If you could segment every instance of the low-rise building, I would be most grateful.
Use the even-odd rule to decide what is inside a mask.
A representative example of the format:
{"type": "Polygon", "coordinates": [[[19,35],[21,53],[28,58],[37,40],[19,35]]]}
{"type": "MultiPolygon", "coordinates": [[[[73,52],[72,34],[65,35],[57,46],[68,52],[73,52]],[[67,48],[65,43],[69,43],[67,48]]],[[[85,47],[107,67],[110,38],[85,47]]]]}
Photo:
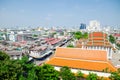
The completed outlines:
{"type": "Polygon", "coordinates": [[[5,51],[10,57],[12,59],[21,59],[23,54],[23,52],[21,51],[17,51],[13,50],[11,51],[5,51]]]}
{"type": "MultiPolygon", "coordinates": [[[[86,50],[78,48],[57,48],[57,49],[53,58],[52,58],[45,63],[55,66],[55,69],[59,70],[60,68],[60,67],[64,66],[68,66],[69,67],[73,70],[76,71],[74,70],[78,71],[76,70],[82,70],[90,72],[90,71],[98,73],[96,72],[100,72],[102,74],[104,70],[108,69],[107,70],[107,72],[115,71],[117,70],[111,63],[107,58],[107,54],[106,51],[98,50],[86,50]]],[[[106,77],[107,77],[111,74],[107,75],[108,76],[104,75],[106,77]]],[[[101,76],[100,74],[97,75],[101,76]]]]}

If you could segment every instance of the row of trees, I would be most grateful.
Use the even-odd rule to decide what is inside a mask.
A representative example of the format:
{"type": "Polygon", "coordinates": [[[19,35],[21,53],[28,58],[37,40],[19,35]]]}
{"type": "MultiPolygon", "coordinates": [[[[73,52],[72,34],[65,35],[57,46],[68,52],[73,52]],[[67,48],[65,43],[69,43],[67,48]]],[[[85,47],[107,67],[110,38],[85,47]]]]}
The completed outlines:
{"type": "Polygon", "coordinates": [[[20,60],[10,60],[10,57],[5,53],[1,51],[0,52],[0,80],[58,80],[59,78],[59,72],[55,70],[53,66],[46,64],[42,66],[36,66],[32,63],[28,61],[28,58],[29,57],[25,56],[20,60]]]}
{"type": "MultiPolygon", "coordinates": [[[[20,60],[10,60],[10,57],[6,54],[4,52],[0,51],[0,80],[61,80],[59,79],[66,80],[101,80],[104,78],[99,78],[96,74],[90,73],[86,78],[84,75],[81,71],[78,71],[77,74],[72,73],[70,68],[69,68],[66,66],[62,67],[58,73],[57,69],[56,71],[53,66],[46,64],[45,64],[41,66],[36,66],[32,63],[28,62],[28,57],[24,56],[26,57],[24,57],[20,60]]],[[[120,80],[120,70],[116,71],[118,72],[111,73],[111,75],[110,79],[116,80],[120,80]]]]}

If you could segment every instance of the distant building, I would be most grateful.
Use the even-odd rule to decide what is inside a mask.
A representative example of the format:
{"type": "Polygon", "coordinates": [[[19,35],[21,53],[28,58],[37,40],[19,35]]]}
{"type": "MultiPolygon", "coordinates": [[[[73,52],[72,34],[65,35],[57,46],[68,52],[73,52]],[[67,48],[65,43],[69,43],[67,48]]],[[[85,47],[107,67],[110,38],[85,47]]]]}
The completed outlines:
{"type": "Polygon", "coordinates": [[[86,29],[86,24],[82,23],[80,25],[80,31],[82,29],[86,29]]]}
{"type": "Polygon", "coordinates": [[[106,32],[108,34],[111,32],[110,28],[111,30],[110,26],[106,26],[102,28],[102,31],[106,32]]]}
{"type": "Polygon", "coordinates": [[[116,39],[116,43],[120,44],[120,33],[114,33],[113,35],[116,39]]]}
{"type": "Polygon", "coordinates": [[[15,42],[15,36],[14,32],[11,32],[9,35],[9,40],[15,42]]]}
{"type": "Polygon", "coordinates": [[[91,31],[99,31],[100,29],[100,22],[97,21],[97,20],[93,20],[89,22],[88,30],[91,31]]]}
{"type": "Polygon", "coordinates": [[[116,33],[112,35],[114,36],[117,40],[120,40],[120,33],[116,33]]]}
{"type": "Polygon", "coordinates": [[[5,51],[10,57],[12,59],[21,59],[23,54],[22,51],[17,51],[14,50],[10,51],[5,51]]]}
{"type": "Polygon", "coordinates": [[[5,40],[5,36],[3,32],[0,32],[0,40],[5,40]]]}

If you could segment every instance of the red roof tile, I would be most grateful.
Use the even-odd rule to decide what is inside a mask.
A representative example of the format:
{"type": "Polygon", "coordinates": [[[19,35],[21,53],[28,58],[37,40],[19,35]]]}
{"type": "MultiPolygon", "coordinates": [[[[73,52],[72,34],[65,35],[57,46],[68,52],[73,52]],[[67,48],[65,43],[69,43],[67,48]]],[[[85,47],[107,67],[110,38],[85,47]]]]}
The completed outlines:
{"type": "Polygon", "coordinates": [[[120,33],[115,33],[114,36],[116,37],[120,37],[120,33]]]}

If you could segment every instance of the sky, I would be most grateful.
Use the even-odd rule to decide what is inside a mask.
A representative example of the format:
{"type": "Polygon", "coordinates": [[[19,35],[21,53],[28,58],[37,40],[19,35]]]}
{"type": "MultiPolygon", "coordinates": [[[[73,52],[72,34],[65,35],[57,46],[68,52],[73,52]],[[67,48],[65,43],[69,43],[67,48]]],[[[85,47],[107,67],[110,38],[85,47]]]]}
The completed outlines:
{"type": "Polygon", "coordinates": [[[80,26],[80,23],[84,23],[88,25],[90,20],[96,20],[100,22],[101,24],[101,26],[107,26],[120,27],[120,0],[0,0],[0,28],[3,27],[54,27],[52,26],[58,27],[56,26],[62,27],[67,27],[80,26]]]}

